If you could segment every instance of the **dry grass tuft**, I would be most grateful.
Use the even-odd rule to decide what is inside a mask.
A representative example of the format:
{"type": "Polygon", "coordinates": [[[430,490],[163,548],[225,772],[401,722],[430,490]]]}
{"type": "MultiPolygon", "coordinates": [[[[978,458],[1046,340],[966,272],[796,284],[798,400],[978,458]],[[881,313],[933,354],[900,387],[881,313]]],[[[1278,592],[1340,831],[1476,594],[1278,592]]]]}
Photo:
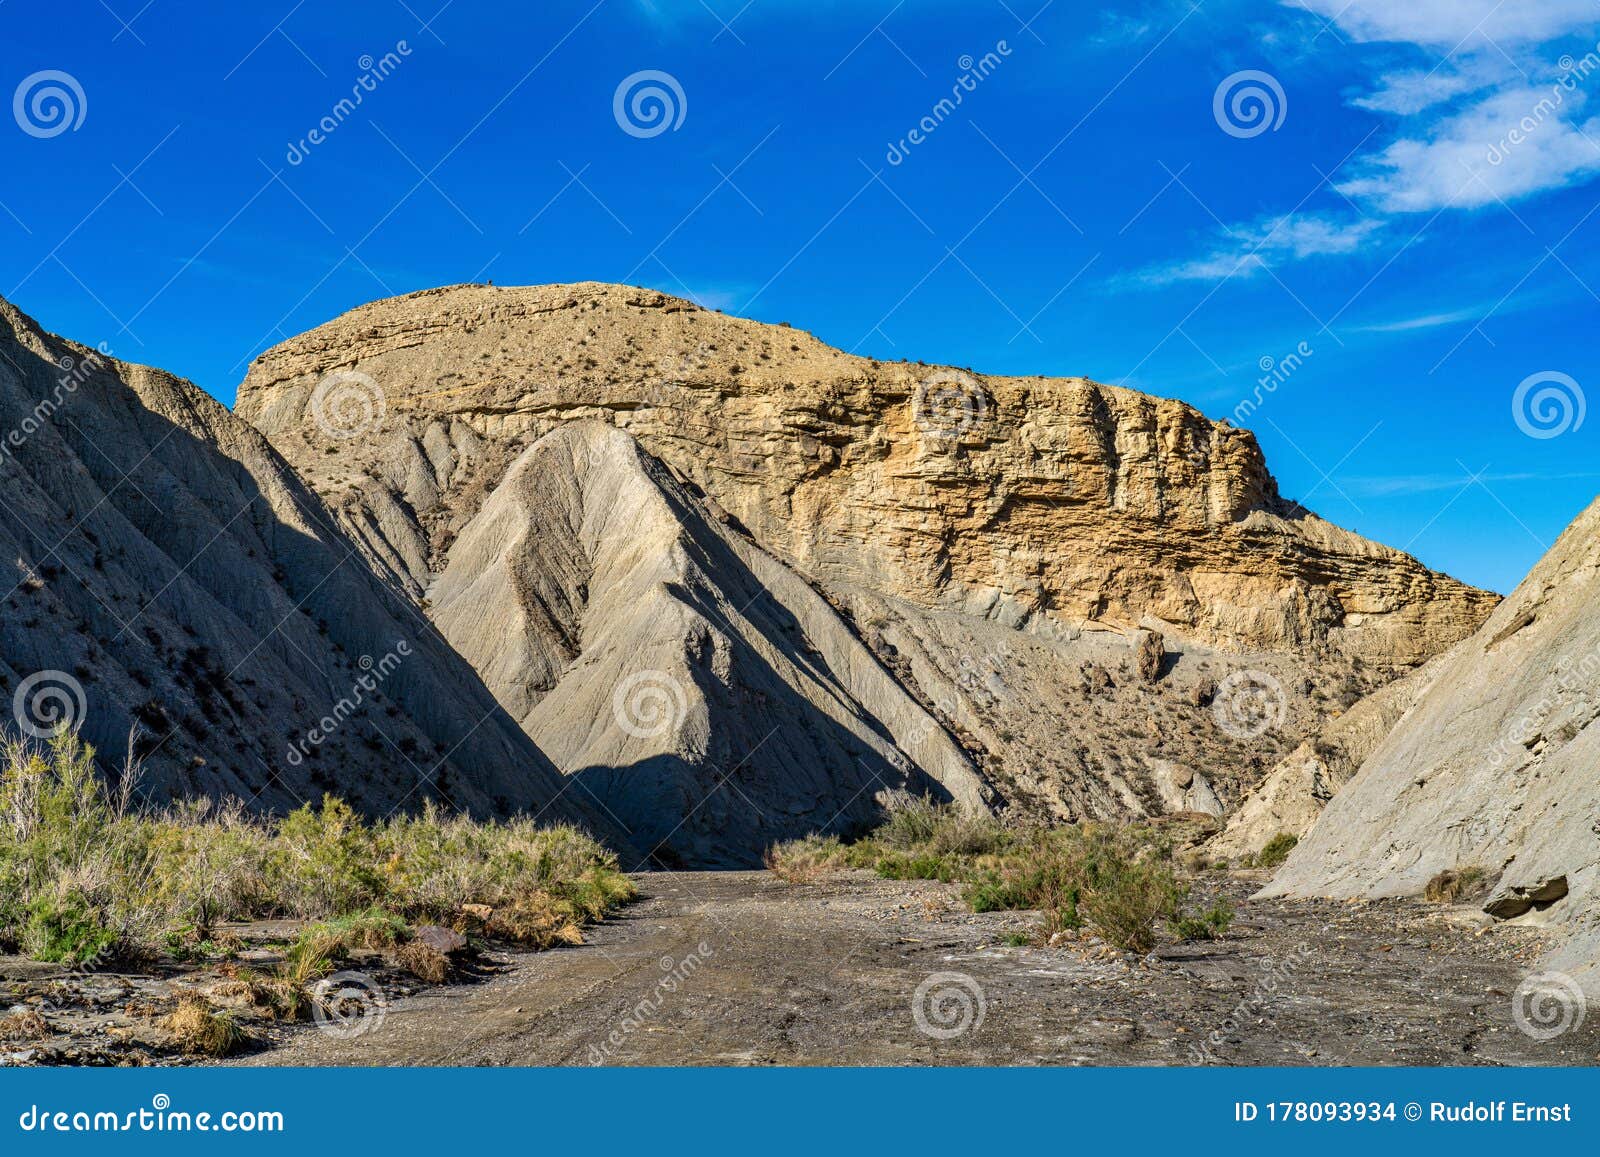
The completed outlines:
{"type": "Polygon", "coordinates": [[[453,974],[454,968],[449,956],[419,941],[410,941],[400,946],[392,955],[394,963],[429,984],[441,984],[453,974]]]}
{"type": "Polygon", "coordinates": [[[239,1051],[250,1039],[231,1012],[215,1010],[203,997],[193,993],[187,993],[180,997],[178,1007],[164,1019],[163,1025],[172,1035],[178,1047],[190,1055],[225,1057],[239,1051]]]}
{"type": "Polygon", "coordinates": [[[44,1039],[50,1035],[51,1031],[48,1021],[36,1009],[25,1009],[11,1014],[0,1020],[0,1040],[15,1041],[36,1041],[44,1039]]]}
{"type": "Polygon", "coordinates": [[[794,885],[812,883],[829,872],[843,866],[843,847],[836,837],[812,837],[788,841],[769,847],[763,855],[764,866],[782,881],[794,885]]]}
{"type": "Polygon", "coordinates": [[[1488,874],[1482,867],[1473,865],[1441,871],[1426,883],[1424,895],[1428,902],[1452,904],[1467,903],[1481,898],[1488,889],[1490,882],[1488,874]]]}

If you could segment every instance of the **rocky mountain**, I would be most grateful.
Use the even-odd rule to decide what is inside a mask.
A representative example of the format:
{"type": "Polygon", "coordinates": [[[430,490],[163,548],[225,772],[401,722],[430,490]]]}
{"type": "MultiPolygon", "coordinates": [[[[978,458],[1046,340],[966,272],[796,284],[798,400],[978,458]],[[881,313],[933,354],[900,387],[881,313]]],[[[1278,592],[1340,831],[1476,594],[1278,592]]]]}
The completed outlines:
{"type": "Polygon", "coordinates": [[[1359,698],[1474,632],[1497,600],[1324,521],[1281,497],[1252,436],[1180,403],[1078,379],[1013,378],[849,356],[798,330],[729,317],[651,290],[589,283],[526,288],[458,286],[367,304],[259,356],[240,387],[237,405],[334,510],[377,572],[423,607],[524,728],[605,805],[687,859],[755,854],[754,838],[851,822],[885,788],[931,783],[942,793],[1059,820],[1231,809],[1285,753],[1359,698]],[[624,726],[633,691],[666,725],[624,726]]]}
{"type": "Polygon", "coordinates": [[[1600,753],[1600,506],[1597,501],[1574,522],[1524,581],[1450,659],[1416,704],[1368,758],[1277,875],[1267,892],[1278,895],[1388,896],[1420,893],[1439,872],[1479,869],[1489,887],[1483,907],[1495,917],[1558,925],[1568,936],[1552,961],[1591,993],[1600,992],[1600,780],[1595,770],[1600,753]]]}
{"type": "Polygon", "coordinates": [[[322,503],[257,431],[189,382],[46,333],[10,304],[0,300],[0,543],[10,564],[0,619],[0,686],[6,695],[6,734],[41,739],[62,724],[78,725],[109,765],[120,764],[130,736],[146,767],[143,787],[158,800],[182,795],[232,796],[264,809],[287,809],[332,790],[377,814],[435,798],[482,814],[527,810],[578,820],[621,842],[621,830],[567,792],[568,784],[414,603],[378,576],[322,503]]]}
{"type": "Polygon", "coordinates": [[[1207,845],[1212,854],[1232,858],[1258,853],[1277,835],[1305,836],[1329,802],[1352,778],[1370,755],[1419,700],[1453,658],[1456,647],[1358,700],[1348,711],[1330,720],[1317,734],[1297,745],[1232,810],[1222,831],[1207,845]]]}
{"type": "Polygon", "coordinates": [[[614,426],[585,419],[556,428],[525,450],[456,538],[430,594],[438,627],[539,745],[648,848],[669,847],[697,863],[741,862],[754,850],[800,831],[869,825],[886,789],[940,794],[981,810],[987,790],[957,745],[873,657],[824,599],[786,566],[724,525],[725,516],[614,426]]]}

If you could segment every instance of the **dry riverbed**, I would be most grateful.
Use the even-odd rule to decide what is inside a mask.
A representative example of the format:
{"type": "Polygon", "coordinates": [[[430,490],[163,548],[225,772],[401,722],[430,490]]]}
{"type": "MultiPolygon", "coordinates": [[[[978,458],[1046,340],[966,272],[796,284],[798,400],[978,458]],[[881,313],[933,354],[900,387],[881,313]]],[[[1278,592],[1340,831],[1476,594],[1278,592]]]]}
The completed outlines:
{"type": "MultiPolygon", "coordinates": [[[[1599,1017],[1549,1040],[1534,1039],[1513,1022],[1513,995],[1544,944],[1538,929],[1485,924],[1470,911],[1408,902],[1353,904],[1245,901],[1261,880],[1248,872],[1199,880],[1197,898],[1224,892],[1240,910],[1226,937],[1214,942],[1163,945],[1145,959],[1122,954],[1081,933],[1050,947],[1007,945],[1034,925],[1032,914],[966,912],[952,886],[848,872],[796,887],[761,872],[670,872],[639,876],[643,898],[588,934],[585,945],[538,953],[485,949],[470,966],[466,981],[431,988],[371,960],[347,964],[372,976],[385,995],[381,1020],[372,1009],[333,1025],[251,1023],[254,1045],[234,1063],[283,1065],[808,1064],[1594,1064],[1600,1057],[1599,1017]]],[[[0,1040],[0,1058],[10,1063],[181,1063],[158,1023],[177,989],[227,987],[214,968],[178,970],[166,976],[81,975],[8,959],[0,962],[0,1009],[37,1013],[49,1031],[33,1040],[0,1040]]]]}

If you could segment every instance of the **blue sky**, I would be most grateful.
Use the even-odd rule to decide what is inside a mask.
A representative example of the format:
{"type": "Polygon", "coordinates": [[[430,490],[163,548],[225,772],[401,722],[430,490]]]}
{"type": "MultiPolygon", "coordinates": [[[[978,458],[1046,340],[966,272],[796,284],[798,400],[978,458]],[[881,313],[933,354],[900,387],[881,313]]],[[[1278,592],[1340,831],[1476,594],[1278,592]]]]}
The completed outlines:
{"type": "Polygon", "coordinates": [[[11,119],[0,118],[0,291],[55,331],[188,376],[226,402],[258,351],[368,299],[487,277],[504,284],[594,279],[648,284],[764,321],[790,321],[845,349],[1013,373],[1079,374],[1181,399],[1256,430],[1285,492],[1326,516],[1477,584],[1507,591],[1600,488],[1596,418],[1579,423],[1585,388],[1600,382],[1594,342],[1600,311],[1600,7],[1592,0],[1456,0],[1158,1],[1097,8],[1039,1],[558,0],[510,5],[434,0],[220,5],[171,0],[0,0],[0,96],[14,94],[11,119]],[[666,73],[671,126],[615,105],[622,81],[639,72],[666,73]]]}

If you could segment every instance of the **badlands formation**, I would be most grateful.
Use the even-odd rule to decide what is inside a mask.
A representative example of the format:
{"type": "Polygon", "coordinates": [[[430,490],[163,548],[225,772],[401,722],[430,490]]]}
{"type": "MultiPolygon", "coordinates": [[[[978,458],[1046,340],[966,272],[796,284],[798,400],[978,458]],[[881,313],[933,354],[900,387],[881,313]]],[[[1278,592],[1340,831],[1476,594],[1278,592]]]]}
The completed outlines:
{"type": "Polygon", "coordinates": [[[1380,743],[1273,880],[1269,895],[1367,897],[1417,894],[1438,873],[1472,867],[1485,872],[1485,910],[1499,918],[1558,926],[1566,941],[1550,962],[1592,993],[1600,993],[1600,751],[1600,550],[1600,502],[1577,518],[1538,565],[1475,634],[1449,656],[1406,716],[1380,743]]]}
{"type": "Polygon", "coordinates": [[[1585,513],[1504,603],[1324,521],[1280,496],[1253,437],[1182,404],[1078,379],[1014,378],[849,356],[797,330],[728,317],[650,290],[586,284],[527,288],[453,286],[362,306],[255,359],[232,414],[189,383],[53,336],[0,301],[1,537],[16,569],[0,623],[0,682],[24,731],[70,717],[109,756],[132,737],[156,797],[235,797],[277,811],[332,790],[375,814],[436,799],[483,814],[532,813],[584,823],[638,865],[749,865],[771,841],[814,831],[852,832],[874,821],[891,792],[927,793],[1027,823],[1209,813],[1223,829],[1212,851],[1247,856],[1279,832],[1308,833],[1268,890],[1287,896],[1412,896],[1442,873],[1477,869],[1491,916],[1564,928],[1555,964],[1595,990],[1600,921],[1598,848],[1600,505],[1585,513]]]}
{"type": "Polygon", "coordinates": [[[40,738],[61,722],[77,723],[108,766],[120,765],[130,738],[145,764],[144,787],[160,798],[194,795],[238,798],[264,809],[286,810],[333,790],[375,814],[440,798],[482,814],[525,808],[579,821],[623,841],[621,829],[565,791],[565,781],[416,606],[375,574],[323,504],[257,432],[191,383],[43,332],[31,318],[0,302],[0,543],[13,564],[0,617],[0,681],[15,734],[40,738]]]}
{"type": "Polygon", "coordinates": [[[813,830],[848,831],[871,819],[889,790],[924,791],[1025,819],[1068,820],[1252,809],[1259,821],[1233,831],[1242,848],[1303,825],[1406,704],[1347,709],[1475,632],[1497,600],[1323,520],[1281,497],[1252,436],[1180,403],[1079,379],[1015,378],[849,356],[795,329],[729,317],[651,290],[589,283],[525,288],[456,285],[365,305],[260,355],[240,388],[237,407],[330,508],[381,584],[425,614],[517,725],[581,790],[569,792],[613,818],[664,863],[751,863],[768,841],[813,830]]]}

